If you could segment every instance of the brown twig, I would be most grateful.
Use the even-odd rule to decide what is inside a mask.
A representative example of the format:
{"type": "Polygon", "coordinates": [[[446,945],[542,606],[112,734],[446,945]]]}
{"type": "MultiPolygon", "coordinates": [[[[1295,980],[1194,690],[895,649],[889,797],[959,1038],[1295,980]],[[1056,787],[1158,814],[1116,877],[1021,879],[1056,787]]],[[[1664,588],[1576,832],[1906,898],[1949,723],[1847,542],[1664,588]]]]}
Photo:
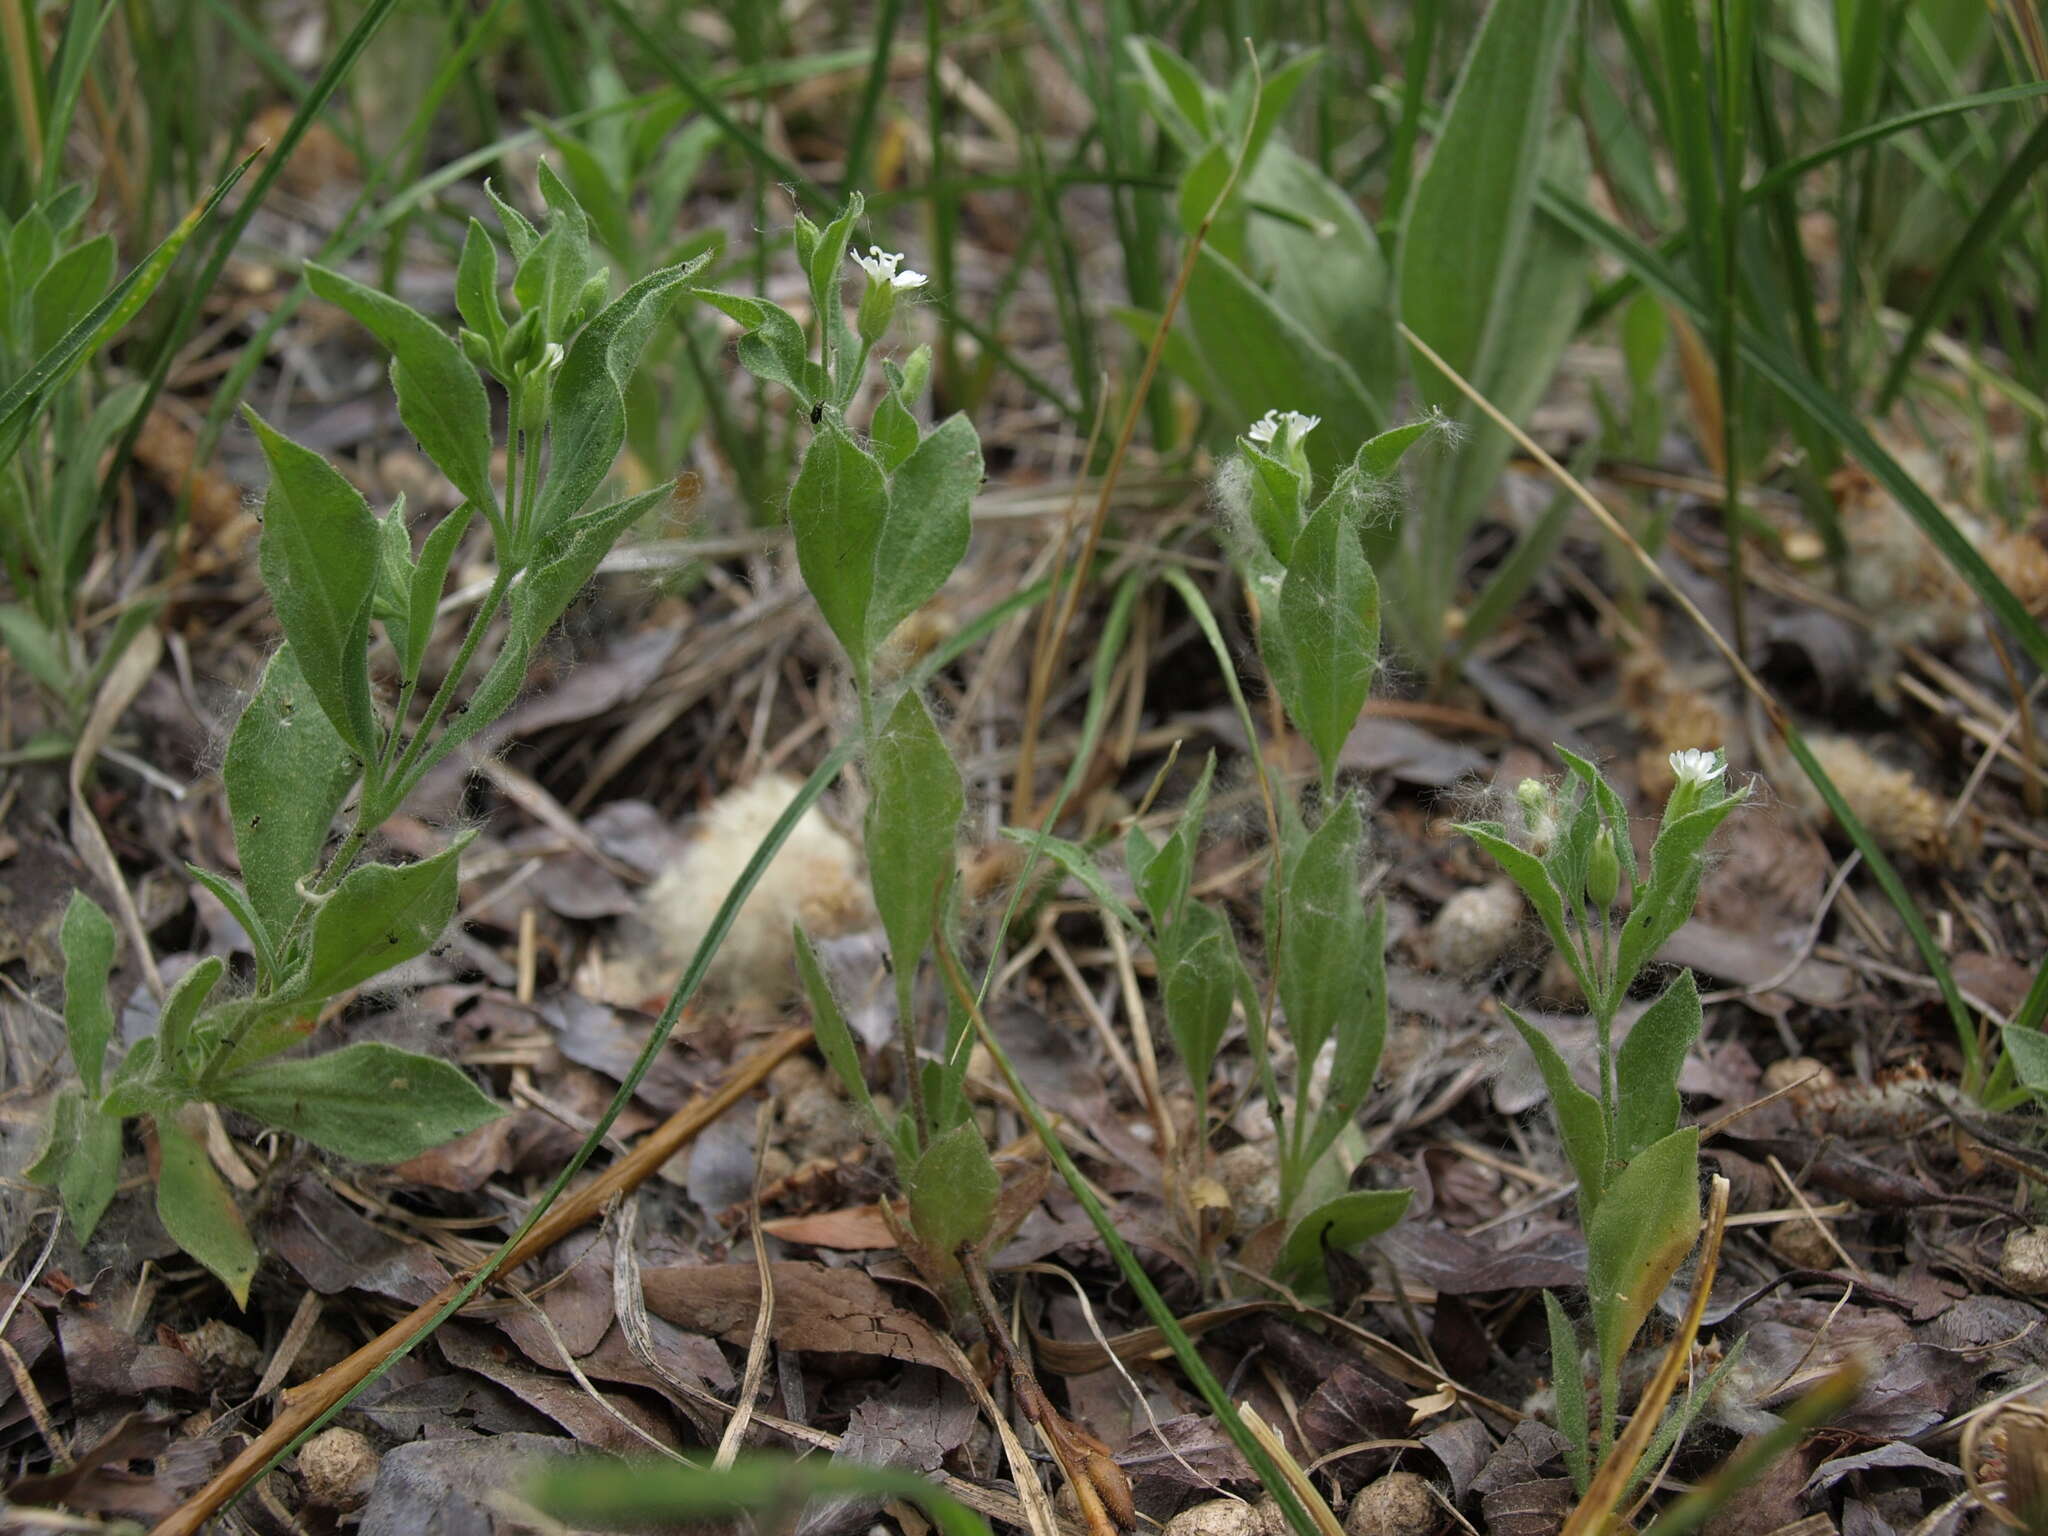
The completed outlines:
{"type": "MultiPolygon", "coordinates": [[[[197,1493],[153,1528],[150,1536],[193,1536],[299,1435],[399,1349],[410,1344],[463,1287],[464,1276],[456,1276],[436,1294],[337,1365],[288,1393],[270,1425],[197,1493]]],[[[508,1255],[503,1269],[507,1272],[543,1252],[599,1215],[613,1196],[635,1188],[760,1083],[775,1066],[811,1041],[809,1025],[783,1030],[738,1067],[715,1093],[678,1111],[590,1184],[562,1199],[508,1255]]]]}
{"type": "Polygon", "coordinates": [[[992,1292],[984,1258],[972,1245],[964,1245],[958,1255],[974,1304],[992,1348],[1009,1374],[1018,1404],[1027,1420],[1034,1426],[1070,1486],[1091,1536],[1118,1536],[1137,1527],[1138,1521],[1127,1478],[1106,1445],[1062,1416],[1040,1387],[1027,1355],[1014,1344],[992,1292]]]}

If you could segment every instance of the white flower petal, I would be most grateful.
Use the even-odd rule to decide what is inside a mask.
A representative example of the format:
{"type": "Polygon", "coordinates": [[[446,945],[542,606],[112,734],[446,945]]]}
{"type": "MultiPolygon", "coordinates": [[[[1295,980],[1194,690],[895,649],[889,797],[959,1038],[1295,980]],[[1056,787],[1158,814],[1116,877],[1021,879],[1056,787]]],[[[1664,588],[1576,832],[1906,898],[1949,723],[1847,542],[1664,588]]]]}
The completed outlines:
{"type": "Polygon", "coordinates": [[[1671,753],[1668,760],[1673,773],[1681,784],[1699,786],[1710,782],[1719,777],[1724,767],[1717,752],[1698,749],[1687,749],[1671,753]]]}
{"type": "Polygon", "coordinates": [[[1245,435],[1251,442],[1263,445],[1273,443],[1280,430],[1281,424],[1278,411],[1270,411],[1247,427],[1245,435]]]}
{"type": "Polygon", "coordinates": [[[906,270],[893,274],[891,281],[897,290],[909,290],[923,287],[928,281],[927,275],[911,270],[906,270]]]}

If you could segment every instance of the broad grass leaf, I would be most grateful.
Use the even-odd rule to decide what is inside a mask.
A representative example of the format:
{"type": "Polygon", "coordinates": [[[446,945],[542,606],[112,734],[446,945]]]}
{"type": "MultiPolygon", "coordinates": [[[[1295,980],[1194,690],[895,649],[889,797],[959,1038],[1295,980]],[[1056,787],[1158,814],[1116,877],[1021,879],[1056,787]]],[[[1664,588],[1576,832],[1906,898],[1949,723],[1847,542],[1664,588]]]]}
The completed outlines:
{"type": "Polygon", "coordinates": [[[709,259],[701,256],[687,263],[662,269],[636,282],[584,327],[573,342],[553,386],[549,468],[534,511],[536,530],[543,534],[577,513],[610,473],[626,432],[626,384],[647,342],[682,287],[709,259]]]}
{"type": "Polygon", "coordinates": [[[407,866],[368,864],[352,869],[315,912],[306,970],[291,986],[290,999],[295,1006],[307,1006],[359,985],[432,948],[456,912],[460,855],[474,834],[464,833],[438,854],[407,866]]]}
{"type": "Polygon", "coordinates": [[[1565,1061],[1550,1040],[1512,1008],[1501,1005],[1535,1058],[1546,1088],[1565,1148],[1579,1182],[1579,1201],[1582,1227],[1590,1228],[1604,1199],[1611,1151],[1606,1123],[1600,1100],[1577,1085],[1565,1061]]]}
{"type": "Polygon", "coordinates": [[[865,817],[865,836],[876,908],[888,940],[900,999],[907,1011],[909,989],[931,934],[939,893],[954,873],[957,826],[964,811],[964,793],[959,773],[920,695],[913,690],[902,696],[869,749],[870,800],[865,817]]]}
{"type": "Polygon", "coordinates": [[[1300,410],[1321,416],[1323,425],[1307,440],[1307,452],[1318,474],[1333,475],[1348,447],[1372,436],[1384,425],[1384,417],[1351,365],[1260,288],[1238,267],[1206,246],[1200,251],[1184,300],[1196,341],[1234,404],[1239,422],[1250,423],[1269,409],[1300,410]]]}
{"type": "Polygon", "coordinates": [[[4,645],[10,660],[60,699],[70,700],[79,697],[79,683],[68,658],[69,642],[41,622],[25,605],[0,603],[0,645],[4,645]]]}
{"type": "Polygon", "coordinates": [[[233,1073],[210,1085],[211,1098],[350,1160],[376,1164],[397,1163],[430,1150],[495,1119],[503,1111],[453,1064],[381,1042],[362,1042],[298,1059],[264,1062],[233,1073]]]}
{"type": "Polygon", "coordinates": [[[180,1127],[170,1115],[162,1115],[155,1120],[159,1157],[155,1207],[166,1231],[185,1253],[199,1262],[226,1285],[239,1307],[246,1308],[250,1285],[258,1264],[257,1252],[232,1192],[214,1169],[200,1141],[180,1127]]]}
{"type": "Polygon", "coordinates": [[[1409,1189],[1387,1191],[1353,1191],[1334,1197],[1304,1216],[1289,1232],[1275,1265],[1275,1277],[1287,1283],[1316,1280],[1322,1275],[1324,1251],[1348,1252],[1392,1228],[1404,1214],[1413,1196],[1409,1189]]]}
{"type": "Polygon", "coordinates": [[[1614,1157],[1626,1162],[1676,1130],[1681,1106],[1677,1083],[1684,1061],[1700,1032],[1703,1012],[1692,971],[1682,970],[1634,1024],[1616,1054],[1617,1137],[1614,1157]]]}
{"type": "Polygon", "coordinates": [[[401,420],[427,454],[469,502],[495,519],[497,508],[490,469],[493,449],[489,402],[481,379],[454,340],[432,321],[402,302],[316,263],[306,264],[306,282],[316,295],[344,309],[374,334],[394,356],[392,375],[401,420]]]}
{"type": "Polygon", "coordinates": [[[49,350],[101,300],[112,278],[116,258],[112,238],[103,234],[60,255],[36,281],[29,300],[33,324],[33,349],[37,354],[49,350]]]}
{"type": "MultiPolygon", "coordinates": [[[[1408,325],[1467,379],[1481,378],[1497,335],[1505,326],[1529,231],[1538,167],[1574,9],[1569,0],[1501,0],[1490,6],[1460,70],[1433,151],[1408,200],[1400,239],[1398,285],[1400,312],[1408,325]]],[[[1415,382],[1425,398],[1440,408],[1458,408],[1463,398],[1449,380],[1418,358],[1415,382]]]]}
{"type": "Polygon", "coordinates": [[[1640,1152],[1608,1185],[1596,1214],[1585,1224],[1588,1246],[1588,1290],[1601,1357],[1604,1363],[1619,1363],[1663,1291],[1692,1250],[1701,1225],[1698,1177],[1698,1129],[1689,1125],[1640,1152]]]}
{"type": "Polygon", "coordinates": [[[64,960],[64,1015],[70,1053],[88,1094],[96,1099],[101,1091],[106,1050],[114,1035],[115,1023],[107,992],[117,943],[116,930],[104,911],[80,890],[74,888],[60,926],[59,937],[64,960]]]}
{"type": "Polygon", "coordinates": [[[886,511],[878,536],[873,587],[865,631],[873,646],[883,645],[899,624],[938,592],[967,551],[972,531],[970,508],[983,480],[983,460],[978,434],[964,414],[954,414],[923,438],[889,478],[886,511]]]}
{"type": "Polygon", "coordinates": [[[318,702],[301,671],[294,647],[288,642],[271,656],[255,694],[246,704],[230,738],[222,770],[237,853],[249,901],[271,944],[281,943],[303,904],[298,883],[312,876],[344,797],[360,775],[359,763],[318,702]]]}
{"type": "Polygon", "coordinates": [[[245,406],[270,466],[272,479],[265,505],[260,552],[261,574],[305,680],[340,737],[365,760],[375,754],[378,731],[370,700],[367,655],[371,609],[379,556],[377,520],[362,496],[324,457],[283,437],[245,406]]]}
{"type": "Polygon", "coordinates": [[[788,498],[788,513],[803,579],[864,687],[877,640],[868,627],[876,586],[876,558],[889,508],[888,488],[881,467],[846,431],[834,413],[827,412],[808,446],[788,498]]]}

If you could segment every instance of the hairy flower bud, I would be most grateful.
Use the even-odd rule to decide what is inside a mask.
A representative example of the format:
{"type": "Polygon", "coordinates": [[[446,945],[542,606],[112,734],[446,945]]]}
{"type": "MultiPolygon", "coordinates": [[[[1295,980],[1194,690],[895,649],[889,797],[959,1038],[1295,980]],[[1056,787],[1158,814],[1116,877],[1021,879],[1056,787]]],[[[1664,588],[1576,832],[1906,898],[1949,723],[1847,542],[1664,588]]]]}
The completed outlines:
{"type": "Polygon", "coordinates": [[[1596,832],[1588,860],[1586,879],[1586,893],[1597,908],[1611,908],[1618,893],[1620,867],[1614,839],[1608,827],[1603,823],[1596,832]]]}

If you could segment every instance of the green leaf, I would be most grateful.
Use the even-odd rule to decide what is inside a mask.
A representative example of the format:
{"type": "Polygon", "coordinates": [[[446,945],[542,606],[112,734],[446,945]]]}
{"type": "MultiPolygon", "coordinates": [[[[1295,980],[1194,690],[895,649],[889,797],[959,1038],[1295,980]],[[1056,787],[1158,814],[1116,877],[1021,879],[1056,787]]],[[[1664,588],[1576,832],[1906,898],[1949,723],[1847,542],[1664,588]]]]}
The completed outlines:
{"type": "Polygon", "coordinates": [[[1311,1158],[1320,1157],[1352,1120],[1371,1092],[1386,1038],[1388,998],[1385,974],[1385,938],[1386,912],[1384,899],[1375,899],[1368,916],[1353,977],[1356,990],[1349,1006],[1337,1016],[1335,1050],[1316,1125],[1306,1151],[1311,1158]]]}
{"type": "Polygon", "coordinates": [[[1599,995],[1585,969],[1578,948],[1566,926],[1564,901],[1543,861],[1511,841],[1499,823],[1463,823],[1456,828],[1487,852],[1523,893],[1542,920],[1554,946],[1570,965],[1584,995],[1590,998],[1599,995]]]}
{"type": "Polygon", "coordinates": [[[438,941],[455,913],[459,892],[459,858],[474,833],[464,832],[444,850],[425,860],[402,866],[374,864],[358,866],[323,900],[314,917],[306,971],[290,987],[292,1005],[304,1007],[361,984],[429,950],[438,941]]]}
{"type": "Polygon", "coordinates": [[[64,1015],[71,1056],[88,1094],[96,1099],[101,1091],[105,1054],[115,1032],[115,1019],[106,994],[118,940],[114,926],[103,910],[80,890],[73,889],[59,933],[65,973],[64,1015]]]}
{"type": "MultiPolygon", "coordinates": [[[[1522,264],[1538,167],[1572,19],[1571,0],[1523,0],[1490,6],[1454,86],[1432,154],[1408,200],[1400,239],[1398,287],[1401,315],[1409,326],[1466,378],[1482,378],[1498,333],[1508,322],[1512,287],[1522,264]]],[[[1439,408],[1457,409],[1464,400],[1448,379],[1418,358],[1413,376],[1424,397],[1439,408]]]]}
{"type": "Polygon", "coordinates": [[[67,640],[47,627],[24,606],[17,604],[0,604],[0,640],[13,662],[60,699],[69,700],[78,696],[80,682],[69,664],[67,640]]]}
{"type": "Polygon", "coordinates": [[[1544,1294],[1551,1354],[1551,1370],[1558,1428],[1566,1442],[1565,1459],[1576,1489],[1583,1494],[1589,1483],[1591,1472],[1591,1435],[1586,1387],[1581,1360],[1581,1348],[1578,1331],[1555,1295],[1547,1290],[1544,1294]]]}
{"type": "Polygon", "coordinates": [[[1080,844],[1029,828],[1004,827],[1001,835],[1007,840],[1038,850],[1083,886],[1091,898],[1119,923],[1134,933],[1143,933],[1143,926],[1129,906],[1105,879],[1091,851],[1080,844]]]}
{"type": "Polygon", "coordinates": [[[2009,1023],[2001,1032],[2004,1051],[2020,1084],[2037,1095],[2048,1096],[2048,1037],[2039,1029],[2009,1023]]]}
{"type": "Polygon", "coordinates": [[[696,1527],[755,1511],[792,1514],[792,1499],[876,1495],[909,1499],[925,1510],[942,1536],[990,1536],[985,1521],[914,1473],[833,1458],[797,1459],[777,1454],[744,1452],[727,1468],[648,1460],[630,1462],[587,1454],[544,1461],[529,1496],[539,1508],[580,1528],[643,1529],[651,1523],[667,1527],[696,1527]]]}
{"type": "Polygon", "coordinates": [[[1411,1189],[1384,1191],[1352,1191],[1325,1202],[1300,1220],[1289,1233],[1274,1268],[1275,1277],[1289,1284],[1322,1276],[1324,1249],[1347,1253],[1392,1228],[1402,1218],[1413,1196],[1411,1189]]]}
{"type": "Polygon", "coordinates": [[[1703,1013],[1692,971],[1683,969],[1632,1026],[1616,1056],[1617,1142],[1613,1155],[1624,1162],[1675,1131],[1681,1107],[1677,1083],[1686,1056],[1699,1035],[1703,1013]]]}
{"type": "Polygon", "coordinates": [[[314,1056],[257,1064],[224,1077],[209,1089],[213,1099],[350,1160],[380,1164],[397,1163],[431,1150],[496,1118],[502,1110],[461,1071],[448,1062],[378,1042],[363,1042],[314,1056]]]}
{"type": "Polygon", "coordinates": [[[709,258],[701,256],[685,264],[662,269],[638,281],[587,325],[571,346],[553,389],[550,464],[534,514],[537,527],[546,531],[580,510],[610,472],[626,433],[625,386],[647,342],[680,288],[709,258]]]}
{"type": "Polygon", "coordinates": [[[925,437],[889,478],[887,506],[874,554],[875,574],[865,631],[872,645],[883,645],[899,624],[938,592],[966,552],[971,535],[970,507],[984,476],[979,436],[964,414],[954,414],[925,437]]]}
{"type": "Polygon", "coordinates": [[[1411,447],[1438,429],[1437,421],[1427,418],[1385,430],[1361,445],[1353,463],[1364,474],[1383,479],[1391,476],[1411,447]]]}
{"type": "Polygon", "coordinates": [[[232,1194],[208,1160],[202,1144],[166,1115],[156,1119],[159,1160],[156,1205],[163,1227],[184,1252],[203,1265],[226,1285],[239,1307],[246,1308],[250,1283],[258,1264],[258,1254],[232,1194]]]}
{"type": "Polygon", "coordinates": [[[1667,820],[1651,849],[1649,879],[1637,887],[1635,902],[1623,926],[1617,948],[1615,997],[1621,997],[1642,969],[1691,915],[1705,871],[1704,846],[1726,817],[1747,799],[1746,789],[1667,820]]]}
{"type": "Polygon", "coordinates": [[[365,760],[376,751],[378,730],[370,700],[366,660],[371,606],[378,564],[378,522],[363,497],[324,457],[284,438],[245,405],[244,412],[258,436],[274,477],[266,499],[260,553],[262,576],[304,678],[339,735],[365,760]]]}
{"type": "Polygon", "coordinates": [[[438,326],[406,304],[311,261],[305,267],[306,282],[316,295],[344,309],[375,335],[393,355],[393,377],[401,422],[465,498],[495,522],[497,507],[491,474],[493,444],[488,397],[475,368],[464,358],[458,345],[438,326]]]}
{"type": "Polygon", "coordinates": [[[1365,943],[1370,925],[1359,889],[1358,861],[1363,828],[1356,800],[1348,794],[1306,841],[1298,854],[1286,861],[1278,953],[1274,956],[1281,1005],[1299,1062],[1313,1063],[1347,1011],[1364,1006],[1365,943]]]}
{"type": "Polygon", "coordinates": [[[879,464],[847,434],[834,412],[827,412],[807,449],[789,496],[788,513],[802,576],[825,619],[846,652],[864,688],[876,640],[868,628],[876,585],[876,557],[888,508],[887,487],[879,464]]]}
{"type": "Polygon", "coordinates": [[[227,877],[187,862],[186,869],[191,877],[215,896],[248,937],[259,966],[259,986],[266,985],[277,977],[277,955],[267,926],[242,887],[227,877]]]}
{"type": "Polygon", "coordinates": [[[122,1147],[121,1119],[104,1112],[76,1090],[64,1089],[54,1099],[42,1149],[25,1174],[30,1183],[56,1189],[81,1244],[88,1241],[117,1190],[122,1147]]]}
{"type": "Polygon", "coordinates": [[[404,645],[400,654],[404,677],[408,682],[417,679],[433,634],[449,566],[472,519],[472,509],[467,503],[442,519],[428,535],[409,579],[404,645]]]}
{"type": "Polygon", "coordinates": [[[1700,1227],[1698,1128],[1685,1127],[1640,1153],[1608,1185],[1596,1214],[1585,1224],[1588,1246],[1588,1290],[1602,1365],[1621,1361],[1656,1301],[1691,1251],[1700,1227]]]}
{"type": "Polygon", "coordinates": [[[814,1040],[849,1098],[860,1108],[873,1134],[890,1141],[890,1128],[884,1125],[867,1084],[858,1049],[842,1009],[819,960],[810,937],[799,922],[794,929],[794,950],[798,972],[811,1006],[814,1040]]]}
{"type": "Polygon", "coordinates": [[[269,660],[255,694],[246,704],[230,739],[222,770],[237,853],[250,904],[272,944],[282,943],[303,905],[298,884],[312,877],[336,815],[361,766],[320,705],[300,669],[294,648],[288,641],[269,660]]]}
{"type": "Polygon", "coordinates": [[[35,284],[29,304],[34,321],[32,347],[37,354],[48,351],[101,300],[112,278],[115,260],[114,244],[110,236],[101,235],[60,255],[35,284]]]}
{"type": "MultiPolygon", "coordinates": [[[[190,210],[171,233],[33,363],[0,392],[0,469],[8,465],[18,450],[38,409],[98,350],[128,323],[161,283],[192,234],[209,217],[246,169],[253,155],[222,177],[204,203],[190,210]]],[[[27,282],[17,269],[14,283],[27,282]]]]}
{"type": "Polygon", "coordinates": [[[1000,1187],[1000,1180],[978,1126],[966,1122],[933,1140],[904,1177],[911,1227],[932,1253],[952,1259],[963,1245],[980,1243],[989,1232],[1000,1187]]]}
{"type": "Polygon", "coordinates": [[[1162,1004],[1177,1048],[1188,1070],[1197,1105],[1206,1105],[1211,1070],[1239,992],[1242,964],[1228,919],[1214,907],[1198,901],[1189,904],[1169,931],[1158,955],[1162,1004]]]}
{"type": "Polygon", "coordinates": [[[1317,754],[1326,790],[1333,782],[1339,755],[1364,706],[1377,664],[1380,623],[1379,585],[1360,545],[1355,527],[1333,495],[1311,517],[1296,540],[1281,590],[1278,611],[1268,616],[1268,630],[1289,655],[1285,667],[1273,671],[1290,719],[1309,741],[1317,754]]]}
{"type": "Polygon", "coordinates": [[[1583,783],[1596,806],[1601,820],[1610,830],[1622,869],[1631,885],[1638,879],[1633,840],[1629,832],[1630,818],[1626,807],[1618,794],[1593,764],[1561,745],[1554,745],[1553,749],[1572,774],[1583,783]]]}
{"type": "Polygon", "coordinates": [[[1205,245],[1199,252],[1184,303],[1198,343],[1233,400],[1240,422],[1251,422],[1268,409],[1297,409],[1320,415],[1323,427],[1307,439],[1309,457],[1319,473],[1333,473],[1343,448],[1371,437],[1383,427],[1385,412],[1349,364],[1279,306],[1238,267],[1205,245]]]}
{"type": "Polygon", "coordinates": [[[1564,1060],[1550,1040],[1512,1008],[1501,1005],[1528,1046],[1541,1072],[1565,1149],[1579,1182],[1579,1200],[1582,1227],[1590,1229],[1602,1204],[1607,1182],[1610,1148],[1601,1100],[1578,1086],[1564,1060]]]}
{"type": "Polygon", "coordinates": [[[939,892],[954,875],[957,827],[964,812],[964,793],[959,773],[918,692],[906,691],[869,749],[871,796],[865,819],[865,836],[876,908],[888,939],[903,1018],[909,1019],[909,991],[932,929],[939,892]]]}
{"type": "Polygon", "coordinates": [[[1205,760],[1204,767],[1168,838],[1154,851],[1141,827],[1134,823],[1126,840],[1126,860],[1138,895],[1161,935],[1175,925],[1188,898],[1213,781],[1216,757],[1212,750],[1205,760]]]}
{"type": "Polygon", "coordinates": [[[195,1022],[203,1006],[225,972],[225,960],[217,955],[210,955],[195,963],[166,994],[161,1008],[157,1032],[160,1057],[171,1062],[181,1062],[195,1022]]]}
{"type": "Polygon", "coordinates": [[[769,301],[748,296],[697,289],[692,295],[713,305],[739,323],[744,329],[737,348],[739,360],[756,377],[783,385],[806,411],[824,399],[830,388],[819,365],[811,361],[804,329],[787,311],[769,301]]]}
{"type": "Polygon", "coordinates": [[[402,659],[409,652],[410,588],[415,569],[410,536],[404,513],[404,499],[402,495],[378,521],[378,563],[372,598],[372,615],[383,626],[393,648],[402,659]]]}
{"type": "Polygon", "coordinates": [[[455,296],[458,312],[466,325],[481,335],[494,347],[502,343],[507,328],[499,293],[499,263],[497,246],[479,221],[473,218],[469,221],[458,264],[455,296]]]}

